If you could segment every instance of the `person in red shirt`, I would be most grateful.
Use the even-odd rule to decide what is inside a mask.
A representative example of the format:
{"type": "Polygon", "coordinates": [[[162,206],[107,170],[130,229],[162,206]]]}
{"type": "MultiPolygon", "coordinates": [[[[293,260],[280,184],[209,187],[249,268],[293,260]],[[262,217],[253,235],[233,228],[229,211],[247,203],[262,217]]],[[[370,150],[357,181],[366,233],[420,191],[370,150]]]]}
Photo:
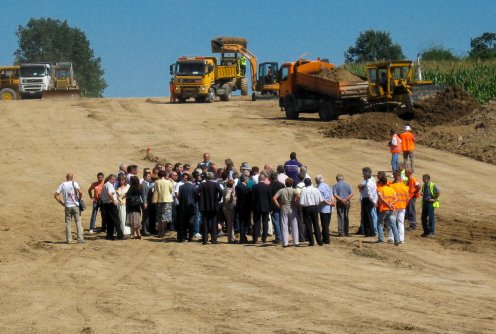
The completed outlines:
{"type": "Polygon", "coordinates": [[[414,170],[414,158],[415,140],[415,136],[412,131],[412,128],[408,125],[407,125],[404,132],[400,134],[402,148],[403,154],[403,159],[405,167],[407,168],[409,167],[413,172],[414,170]],[[410,161],[410,168],[408,165],[408,158],[410,161]]]}

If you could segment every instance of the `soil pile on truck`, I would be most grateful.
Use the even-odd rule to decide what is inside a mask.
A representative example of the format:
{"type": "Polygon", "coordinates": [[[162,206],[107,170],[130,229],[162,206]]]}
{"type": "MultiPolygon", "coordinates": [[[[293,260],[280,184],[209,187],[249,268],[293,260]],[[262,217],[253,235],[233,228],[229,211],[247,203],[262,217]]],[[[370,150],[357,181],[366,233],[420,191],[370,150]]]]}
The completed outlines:
{"type": "Polygon", "coordinates": [[[361,82],[364,80],[363,79],[344,69],[340,68],[333,68],[331,69],[325,69],[314,75],[317,77],[331,81],[356,82],[361,82]]]}

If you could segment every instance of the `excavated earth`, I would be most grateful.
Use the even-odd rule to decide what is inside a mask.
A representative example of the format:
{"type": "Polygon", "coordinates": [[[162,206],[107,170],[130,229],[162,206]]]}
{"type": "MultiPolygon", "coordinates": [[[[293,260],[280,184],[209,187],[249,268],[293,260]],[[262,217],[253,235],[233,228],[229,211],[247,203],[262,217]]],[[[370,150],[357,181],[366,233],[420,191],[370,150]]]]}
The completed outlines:
{"type": "Polygon", "coordinates": [[[466,156],[489,163],[496,164],[496,101],[491,101],[482,107],[471,95],[459,88],[451,87],[433,96],[420,101],[414,105],[414,114],[401,117],[393,113],[379,112],[368,113],[349,116],[343,116],[336,122],[332,122],[322,130],[328,137],[365,139],[379,141],[387,141],[389,137],[389,131],[393,129],[402,132],[405,125],[410,125],[416,135],[417,143],[438,149],[466,156]]]}
{"type": "Polygon", "coordinates": [[[335,68],[331,69],[324,69],[320,72],[316,74],[315,75],[315,76],[328,80],[334,81],[355,82],[359,82],[363,81],[361,78],[346,70],[341,68],[335,68]]]}

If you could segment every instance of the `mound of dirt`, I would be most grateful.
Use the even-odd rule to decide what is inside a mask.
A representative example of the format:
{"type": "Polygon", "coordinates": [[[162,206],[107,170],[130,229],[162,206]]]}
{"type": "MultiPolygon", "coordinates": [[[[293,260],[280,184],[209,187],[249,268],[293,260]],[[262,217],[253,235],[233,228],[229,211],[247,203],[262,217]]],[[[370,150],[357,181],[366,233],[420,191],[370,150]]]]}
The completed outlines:
{"type": "Polygon", "coordinates": [[[476,100],[462,89],[450,87],[429,98],[420,101],[416,106],[413,119],[403,119],[393,113],[379,112],[372,112],[346,117],[341,117],[338,122],[330,122],[327,129],[323,130],[324,134],[330,137],[343,138],[352,138],[382,141],[390,139],[389,131],[393,129],[402,132],[406,124],[412,126],[418,143],[423,145],[466,156],[489,163],[496,164],[496,101],[492,101],[482,108],[476,100]]]}
{"type": "Polygon", "coordinates": [[[355,82],[359,82],[363,81],[361,78],[346,70],[341,68],[334,68],[332,69],[325,69],[315,75],[317,77],[332,81],[355,82]]]}
{"type": "Polygon", "coordinates": [[[417,137],[418,143],[439,149],[470,157],[485,162],[496,164],[496,101],[490,101],[488,104],[459,119],[448,125],[441,125],[425,131],[422,135],[417,137]]]}
{"type": "Polygon", "coordinates": [[[389,139],[389,133],[391,129],[395,129],[399,130],[403,128],[404,121],[395,114],[382,112],[371,112],[369,113],[355,115],[341,119],[337,122],[331,122],[328,129],[324,130],[324,134],[330,137],[343,138],[354,138],[381,141],[389,139]]]}
{"type": "Polygon", "coordinates": [[[469,94],[460,88],[454,87],[449,87],[444,90],[431,97],[427,98],[416,103],[414,107],[415,110],[414,115],[416,123],[422,126],[432,126],[450,123],[463,117],[471,113],[476,109],[480,108],[480,104],[469,94]]]}

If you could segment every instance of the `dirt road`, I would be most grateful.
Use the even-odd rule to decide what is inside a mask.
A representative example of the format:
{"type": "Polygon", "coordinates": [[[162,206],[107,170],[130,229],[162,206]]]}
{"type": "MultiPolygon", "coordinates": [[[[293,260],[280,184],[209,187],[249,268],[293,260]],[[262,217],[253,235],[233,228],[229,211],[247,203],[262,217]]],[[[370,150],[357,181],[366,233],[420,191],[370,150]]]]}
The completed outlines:
{"type": "MultiPolygon", "coordinates": [[[[63,209],[53,199],[53,193],[70,170],[83,189],[87,189],[98,171],[115,172],[121,162],[138,164],[141,169],[153,164],[144,160],[143,149],[150,148],[155,155],[171,161],[196,164],[206,150],[219,165],[229,156],[237,167],[244,159],[253,165],[280,164],[287,160],[290,152],[294,150],[313,176],[321,173],[330,184],[339,171],[355,189],[360,180],[362,167],[369,166],[375,171],[389,168],[390,157],[385,143],[324,137],[320,132],[325,125],[312,116],[298,121],[286,121],[274,101],[246,101],[238,98],[228,103],[171,105],[161,98],[150,99],[97,99],[0,102],[0,161],[4,181],[0,191],[0,305],[0,333],[350,333],[374,332],[391,333],[406,331],[413,333],[491,333],[496,326],[496,246],[496,188],[493,184],[496,166],[421,146],[417,150],[417,177],[428,172],[442,191],[442,205],[438,212],[438,237],[426,240],[420,237],[420,230],[407,234],[406,244],[399,247],[372,244],[371,238],[332,238],[332,245],[318,248],[228,245],[224,237],[221,245],[163,243],[154,238],[109,242],[96,235],[86,235],[87,244],[64,245],[63,209]]],[[[352,232],[357,229],[359,212],[357,195],[352,202],[352,232]]],[[[83,213],[84,228],[88,228],[90,211],[83,213]]],[[[331,231],[336,232],[336,218],[333,214],[331,231]]]]}

